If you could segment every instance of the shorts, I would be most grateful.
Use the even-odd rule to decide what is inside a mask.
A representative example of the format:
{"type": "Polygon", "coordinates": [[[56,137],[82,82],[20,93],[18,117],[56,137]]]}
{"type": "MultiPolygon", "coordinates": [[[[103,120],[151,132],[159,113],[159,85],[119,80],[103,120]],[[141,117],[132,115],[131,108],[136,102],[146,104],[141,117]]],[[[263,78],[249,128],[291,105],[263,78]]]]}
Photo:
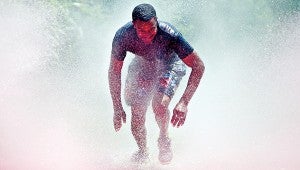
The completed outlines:
{"type": "Polygon", "coordinates": [[[154,92],[161,92],[170,97],[171,98],[173,97],[178,86],[182,78],[186,73],[186,66],[180,59],[169,62],[151,61],[146,61],[143,59],[138,58],[140,57],[135,57],[129,65],[128,72],[125,84],[125,101],[127,105],[131,105],[136,104],[140,105],[143,104],[148,106],[153,96],[154,92]]]}

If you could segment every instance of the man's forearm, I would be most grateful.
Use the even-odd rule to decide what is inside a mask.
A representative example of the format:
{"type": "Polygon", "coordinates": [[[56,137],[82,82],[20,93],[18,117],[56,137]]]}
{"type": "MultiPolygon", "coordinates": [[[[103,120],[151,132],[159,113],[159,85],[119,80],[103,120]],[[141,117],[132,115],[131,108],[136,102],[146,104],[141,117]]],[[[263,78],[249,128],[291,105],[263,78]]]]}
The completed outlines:
{"type": "Polygon", "coordinates": [[[121,106],[121,74],[115,73],[111,70],[109,70],[109,86],[112,99],[113,103],[114,110],[116,108],[122,107],[121,106]]]}
{"type": "Polygon", "coordinates": [[[115,109],[122,107],[121,100],[121,70],[123,62],[119,61],[116,60],[112,58],[110,66],[108,73],[109,82],[109,86],[114,108],[115,109]]]}
{"type": "MultiPolygon", "coordinates": [[[[188,81],[187,86],[180,100],[180,102],[182,102],[186,104],[187,105],[190,101],[196,90],[199,85],[201,79],[203,75],[205,68],[203,63],[199,57],[195,53],[193,57],[191,57],[191,61],[185,62],[189,66],[193,69],[192,70],[188,81]]],[[[189,60],[188,58],[187,60],[189,60]]]]}

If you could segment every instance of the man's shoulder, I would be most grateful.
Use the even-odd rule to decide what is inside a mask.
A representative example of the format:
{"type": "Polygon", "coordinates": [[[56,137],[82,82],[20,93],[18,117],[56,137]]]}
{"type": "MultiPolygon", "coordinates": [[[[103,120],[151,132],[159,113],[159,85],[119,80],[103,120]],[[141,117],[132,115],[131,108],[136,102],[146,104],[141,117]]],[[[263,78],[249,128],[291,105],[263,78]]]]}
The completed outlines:
{"type": "Polygon", "coordinates": [[[179,31],[172,25],[170,23],[162,21],[158,21],[158,25],[160,30],[162,30],[163,33],[168,35],[172,37],[176,37],[180,35],[179,31]]]}
{"type": "Polygon", "coordinates": [[[129,22],[127,23],[118,29],[116,33],[117,36],[121,36],[121,37],[131,34],[134,28],[132,22],[129,22]]]}

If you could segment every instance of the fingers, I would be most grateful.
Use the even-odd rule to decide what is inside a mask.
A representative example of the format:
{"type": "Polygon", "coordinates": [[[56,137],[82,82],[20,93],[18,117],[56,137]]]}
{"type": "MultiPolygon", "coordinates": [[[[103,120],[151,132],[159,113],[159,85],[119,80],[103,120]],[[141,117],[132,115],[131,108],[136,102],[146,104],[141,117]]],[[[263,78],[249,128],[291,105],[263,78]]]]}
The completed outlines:
{"type": "Polygon", "coordinates": [[[177,128],[183,125],[185,121],[185,118],[181,117],[183,118],[179,118],[177,117],[172,120],[174,121],[171,121],[171,122],[174,128],[176,125],[177,128]]]}
{"type": "Polygon", "coordinates": [[[123,112],[120,113],[122,114],[115,114],[113,120],[114,124],[114,128],[116,132],[119,131],[122,126],[122,122],[125,123],[126,123],[126,114],[123,110],[123,112]]]}
{"type": "Polygon", "coordinates": [[[120,129],[120,127],[115,127],[115,131],[118,132],[120,129]]]}
{"type": "Polygon", "coordinates": [[[172,117],[171,122],[174,128],[175,125],[176,127],[177,122],[178,124],[179,119],[177,115],[177,114],[174,113],[172,117]]]}
{"type": "Polygon", "coordinates": [[[114,117],[114,128],[116,132],[119,131],[122,125],[121,122],[121,118],[120,117],[116,117],[115,119],[114,117]]]}
{"type": "Polygon", "coordinates": [[[125,112],[123,112],[122,117],[123,123],[126,123],[126,116],[125,112]]]}
{"type": "Polygon", "coordinates": [[[185,121],[186,116],[185,116],[186,114],[184,112],[174,111],[173,114],[171,121],[171,122],[174,128],[176,126],[177,128],[183,125],[185,121]]]}
{"type": "Polygon", "coordinates": [[[185,121],[185,118],[182,118],[178,121],[177,128],[183,125],[185,121]]]}

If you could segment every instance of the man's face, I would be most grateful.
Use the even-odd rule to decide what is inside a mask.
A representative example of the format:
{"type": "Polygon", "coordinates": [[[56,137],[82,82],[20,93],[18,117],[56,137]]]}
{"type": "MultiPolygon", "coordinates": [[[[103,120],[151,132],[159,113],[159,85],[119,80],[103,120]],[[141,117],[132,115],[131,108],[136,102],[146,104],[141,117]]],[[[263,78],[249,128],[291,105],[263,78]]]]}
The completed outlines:
{"type": "Polygon", "coordinates": [[[155,36],[157,32],[157,21],[155,17],[154,17],[148,21],[143,21],[139,20],[133,21],[134,27],[136,31],[138,36],[144,43],[149,44],[151,43],[155,36]]]}

